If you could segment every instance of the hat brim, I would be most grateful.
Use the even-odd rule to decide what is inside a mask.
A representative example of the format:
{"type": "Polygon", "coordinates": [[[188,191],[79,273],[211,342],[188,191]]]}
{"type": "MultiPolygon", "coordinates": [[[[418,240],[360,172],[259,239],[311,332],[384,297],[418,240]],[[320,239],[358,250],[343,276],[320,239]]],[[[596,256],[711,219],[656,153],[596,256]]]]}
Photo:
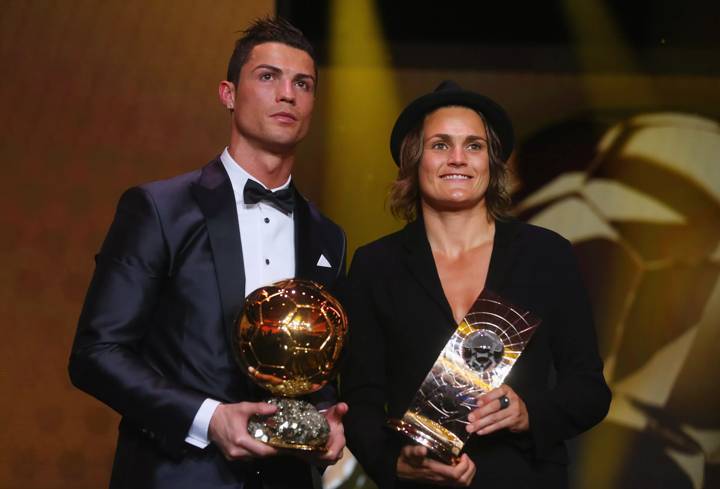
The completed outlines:
{"type": "Polygon", "coordinates": [[[514,147],[514,138],[513,127],[508,115],[502,107],[491,99],[483,95],[474,92],[463,90],[449,90],[447,91],[436,91],[422,96],[413,101],[401,112],[391,132],[390,145],[391,153],[396,165],[400,165],[400,148],[403,140],[409,131],[428,114],[442,107],[453,106],[467,107],[483,114],[487,122],[495,132],[500,140],[502,161],[507,161],[511,154],[514,147]]]}

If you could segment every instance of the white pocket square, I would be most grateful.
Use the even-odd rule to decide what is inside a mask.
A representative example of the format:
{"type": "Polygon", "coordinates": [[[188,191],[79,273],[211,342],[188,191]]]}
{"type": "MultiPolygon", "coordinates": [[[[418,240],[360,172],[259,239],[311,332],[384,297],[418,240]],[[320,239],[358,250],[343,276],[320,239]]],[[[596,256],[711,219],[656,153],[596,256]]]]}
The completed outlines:
{"type": "Polygon", "coordinates": [[[332,268],[331,264],[329,262],[324,255],[321,254],[321,255],[317,263],[317,266],[320,267],[332,268]]]}

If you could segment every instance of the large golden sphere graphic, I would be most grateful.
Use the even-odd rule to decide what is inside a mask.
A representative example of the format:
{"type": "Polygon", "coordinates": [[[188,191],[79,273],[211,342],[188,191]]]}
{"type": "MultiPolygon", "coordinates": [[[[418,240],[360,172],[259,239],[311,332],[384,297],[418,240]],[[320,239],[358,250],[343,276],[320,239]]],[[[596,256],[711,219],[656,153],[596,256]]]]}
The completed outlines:
{"type": "Polygon", "coordinates": [[[243,315],[236,325],[237,351],[240,362],[250,377],[263,388],[278,396],[295,396],[307,394],[319,390],[332,378],[338,364],[347,332],[347,318],[342,306],[323,286],[309,280],[289,279],[256,289],[246,299],[243,315]]]}
{"type": "MultiPolygon", "coordinates": [[[[597,143],[590,164],[559,173],[521,200],[516,208],[521,219],[559,232],[572,242],[585,275],[595,312],[599,344],[605,363],[605,376],[614,394],[607,420],[583,438],[587,455],[579,458],[578,487],[621,488],[687,488],[716,487],[720,476],[720,392],[717,388],[720,321],[720,170],[720,123],[697,115],[674,113],[639,114],[611,125],[597,143]],[[613,461],[612,468],[595,466],[599,458],[613,461]]],[[[567,148],[556,137],[544,152],[537,150],[524,156],[523,164],[538,166],[537,155],[562,157],[572,153],[578,137],[574,132],[562,132],[567,148]]]]}

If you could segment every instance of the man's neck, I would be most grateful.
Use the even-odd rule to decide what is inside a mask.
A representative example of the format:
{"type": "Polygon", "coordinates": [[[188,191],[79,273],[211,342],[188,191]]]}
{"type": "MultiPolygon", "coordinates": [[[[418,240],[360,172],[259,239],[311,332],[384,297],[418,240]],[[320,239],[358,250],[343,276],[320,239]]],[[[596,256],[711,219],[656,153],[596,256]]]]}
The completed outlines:
{"type": "Polygon", "coordinates": [[[235,162],[267,188],[271,189],[279,187],[286,183],[291,173],[294,162],[295,154],[294,150],[285,153],[281,152],[268,151],[267,149],[259,148],[242,139],[236,139],[231,142],[228,148],[228,152],[235,162]]]}

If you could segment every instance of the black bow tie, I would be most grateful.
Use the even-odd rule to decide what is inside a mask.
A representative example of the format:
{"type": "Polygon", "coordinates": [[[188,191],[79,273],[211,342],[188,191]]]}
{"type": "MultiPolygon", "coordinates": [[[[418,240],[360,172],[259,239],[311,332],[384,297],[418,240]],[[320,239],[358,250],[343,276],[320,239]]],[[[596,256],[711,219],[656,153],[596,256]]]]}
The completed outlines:
{"type": "Polygon", "coordinates": [[[287,214],[293,212],[295,204],[294,192],[291,186],[281,190],[274,192],[265,188],[257,182],[249,178],[245,185],[243,193],[243,198],[246,205],[258,203],[264,201],[272,205],[287,214]]]}

